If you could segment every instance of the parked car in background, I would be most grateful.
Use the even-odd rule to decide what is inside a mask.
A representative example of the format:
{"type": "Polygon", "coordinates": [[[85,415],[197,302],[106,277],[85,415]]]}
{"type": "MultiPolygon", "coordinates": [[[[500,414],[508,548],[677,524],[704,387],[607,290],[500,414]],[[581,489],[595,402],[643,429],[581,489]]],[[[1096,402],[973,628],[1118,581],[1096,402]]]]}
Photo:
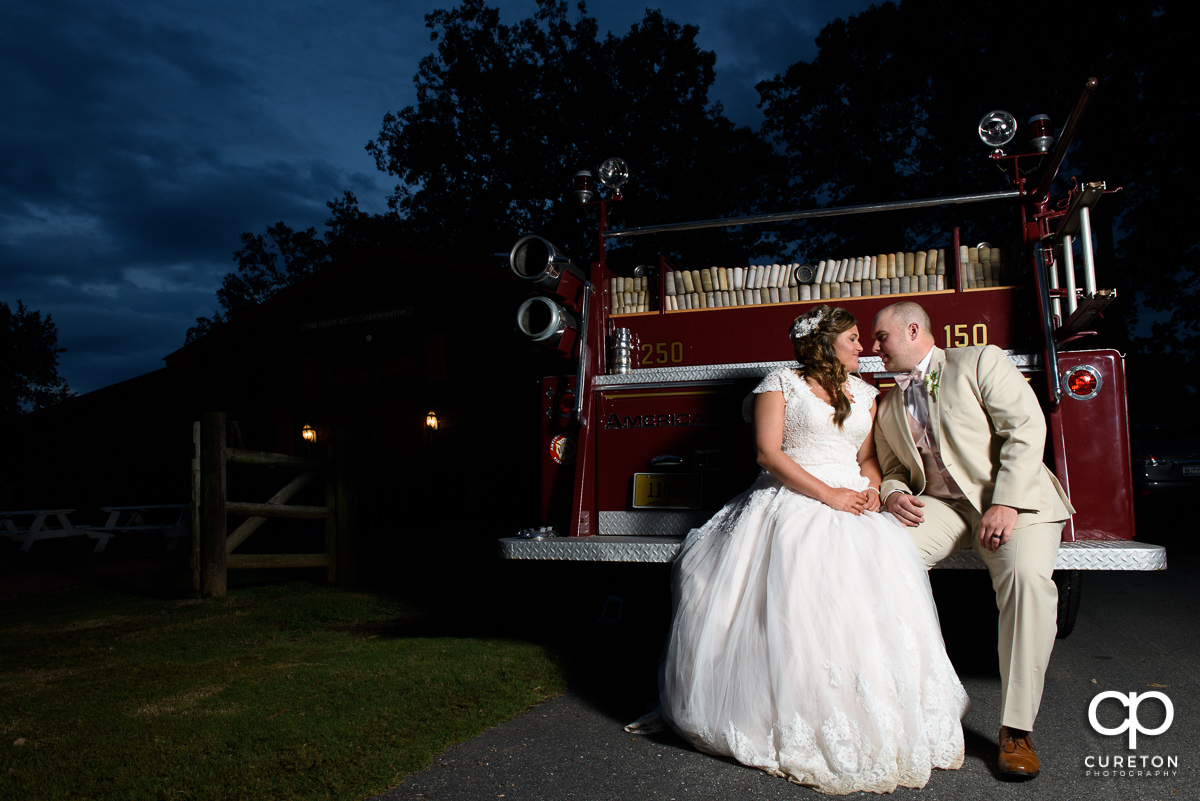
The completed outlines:
{"type": "Polygon", "coordinates": [[[1133,480],[1135,488],[1142,495],[1193,490],[1200,490],[1200,426],[1190,423],[1166,423],[1162,424],[1134,424],[1131,433],[1133,480]]]}

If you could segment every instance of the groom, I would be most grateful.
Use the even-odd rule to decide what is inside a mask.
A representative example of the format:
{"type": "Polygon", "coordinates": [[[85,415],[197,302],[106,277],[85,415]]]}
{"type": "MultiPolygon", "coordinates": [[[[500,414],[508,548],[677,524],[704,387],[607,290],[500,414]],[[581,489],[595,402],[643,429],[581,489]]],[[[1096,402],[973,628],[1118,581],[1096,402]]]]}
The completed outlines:
{"type": "Polygon", "coordinates": [[[1052,576],[1064,522],[1074,511],[1057,480],[1042,462],[1046,428],[1042,410],[1030,386],[1003,351],[993,346],[955,348],[947,351],[935,347],[929,315],[915,302],[901,302],[882,309],[874,319],[874,352],[881,357],[886,371],[907,374],[897,377],[897,390],[886,393],[877,412],[875,442],[883,477],[881,489],[885,509],[906,525],[929,567],[955,551],[974,547],[990,572],[999,610],[998,644],[1002,697],[999,772],[1009,778],[1032,779],[1040,767],[1030,737],[1041,699],[1045,674],[1056,635],[1057,591],[1052,576]]]}

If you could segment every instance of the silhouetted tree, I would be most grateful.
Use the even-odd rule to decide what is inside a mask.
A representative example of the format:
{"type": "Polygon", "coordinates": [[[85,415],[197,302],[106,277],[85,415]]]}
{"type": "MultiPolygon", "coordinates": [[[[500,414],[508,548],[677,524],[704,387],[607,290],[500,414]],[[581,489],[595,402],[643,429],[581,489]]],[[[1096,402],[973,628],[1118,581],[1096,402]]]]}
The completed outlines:
{"type": "MultiPolygon", "coordinates": [[[[601,33],[582,2],[571,20],[566,2],[540,0],[535,15],[511,25],[501,24],[499,12],[477,0],[467,0],[451,10],[434,11],[425,18],[436,50],[421,61],[416,82],[418,103],[385,116],[380,135],[366,146],[380,168],[400,180],[389,201],[391,212],[372,216],[361,212],[352,193],[328,204],[332,214],[322,237],[313,229],[295,231],[281,221],[262,234],[243,233],[235,272],[226,276],[218,295],[221,311],[188,330],[189,342],[280,289],[356,248],[385,245],[486,257],[505,251],[524,233],[542,233],[582,265],[596,256],[596,228],[585,222],[571,196],[573,174],[615,155],[625,159],[633,173],[622,204],[612,206],[611,221],[636,225],[740,215],[780,208],[783,159],[750,128],[735,126],[707,96],[715,78],[715,55],[696,46],[697,27],[680,25],[651,10],[622,37],[601,33]]],[[[700,232],[610,246],[613,262],[644,263],[662,251],[691,264],[740,263],[757,254],[775,254],[768,230],[753,228],[741,231],[700,232]]]]}
{"type": "Polygon", "coordinates": [[[46,408],[67,398],[71,393],[65,381],[58,374],[57,328],[49,314],[43,318],[39,311],[28,310],[20,299],[14,312],[5,302],[0,302],[0,419],[10,420],[17,415],[46,408]]]}
{"type": "MultiPolygon", "coordinates": [[[[732,124],[707,97],[715,77],[715,55],[696,46],[697,27],[672,22],[653,10],[623,36],[603,35],[581,2],[570,20],[566,2],[539,0],[536,15],[512,25],[501,24],[499,12],[477,0],[468,0],[453,9],[426,16],[437,50],[422,60],[416,80],[418,103],[386,116],[380,136],[368,146],[381,168],[401,180],[390,200],[414,235],[434,247],[492,252],[506,250],[520,234],[541,232],[583,264],[596,253],[594,227],[589,234],[570,195],[572,177],[578,169],[594,169],[609,155],[626,159],[632,174],[623,205],[613,208],[614,220],[634,225],[742,214],[777,206],[781,160],[753,130],[732,124]]],[[[743,261],[761,246],[761,228],[717,236],[702,233],[631,249],[651,256],[663,248],[677,257],[706,264],[722,258],[743,261]]]]}
{"type": "MultiPolygon", "coordinates": [[[[1177,354],[1193,375],[1200,346],[1200,239],[1185,215],[1199,204],[1189,126],[1199,100],[1179,82],[1189,72],[1188,9],[1180,0],[1079,10],[1067,3],[1044,3],[1034,18],[996,0],[965,4],[944,0],[889,2],[827,26],[818,38],[819,55],[758,86],[767,118],[762,134],[732,124],[709,98],[717,56],[696,46],[697,29],[650,11],[623,36],[603,35],[581,2],[572,17],[565,2],[540,0],[535,15],[510,26],[480,0],[427,15],[434,50],[418,68],[416,105],[386,115],[379,136],[367,146],[379,166],[398,180],[388,215],[365,215],[349,193],[329,205],[333,215],[323,236],[277,224],[262,235],[244,234],[238,274],[229,276],[219,295],[223,318],[353,248],[379,242],[483,256],[505,251],[520,234],[541,232],[582,264],[594,256],[596,239],[570,198],[570,177],[614,154],[625,158],[634,174],[612,221],[620,227],[814,207],[944,196],[1007,188],[973,131],[984,112],[1003,107],[1023,122],[1036,113],[1049,113],[1061,127],[1087,76],[1099,76],[1101,87],[1058,180],[1102,178],[1125,190],[1103,200],[1097,214],[1109,216],[1116,234],[1114,283],[1123,297],[1108,326],[1134,350],[1177,354]]],[[[961,226],[965,240],[1005,240],[1012,228],[1012,210],[989,204],[891,215],[624,240],[609,253],[617,267],[665,253],[685,265],[743,262],[749,258],[802,259],[946,244],[952,226],[961,226]]]]}
{"type": "MultiPolygon", "coordinates": [[[[1130,349],[1177,353],[1184,377],[1194,375],[1200,343],[1200,233],[1187,217],[1200,200],[1194,176],[1197,160],[1189,132],[1200,100],[1179,81],[1189,73],[1189,8],[1179,1],[1094,7],[1084,14],[1068,3],[1041,3],[1034,19],[997,0],[964,4],[943,0],[906,0],[899,5],[889,2],[827,26],[818,38],[819,54],[759,86],[766,112],[764,131],[789,154],[792,191],[808,205],[840,205],[942,196],[1006,188],[1005,178],[991,164],[973,130],[984,113],[1000,107],[1013,113],[1022,124],[1034,113],[1048,113],[1060,128],[1088,76],[1097,76],[1101,84],[1058,181],[1102,179],[1124,190],[1103,200],[1096,211],[1116,231],[1116,269],[1107,277],[1123,297],[1109,319],[1109,334],[1128,337],[1130,349]]],[[[947,240],[951,226],[963,225],[966,240],[1004,238],[1012,228],[1011,211],[989,204],[796,226],[787,232],[815,257],[928,245],[947,240]]]]}
{"type": "Polygon", "coordinates": [[[389,241],[398,227],[395,214],[369,215],[361,211],[354,195],[347,190],[341,199],[326,203],[332,214],[325,222],[326,231],[319,237],[315,228],[296,231],[281,221],[268,228],[265,235],[246,232],[241,235],[242,248],[233,254],[238,268],[225,276],[216,296],[221,309],[210,318],[202,317],[188,330],[187,341],[191,342],[219,326],[236,318],[241,311],[256,306],[282,288],[318,271],[321,267],[356,249],[389,241]]]}

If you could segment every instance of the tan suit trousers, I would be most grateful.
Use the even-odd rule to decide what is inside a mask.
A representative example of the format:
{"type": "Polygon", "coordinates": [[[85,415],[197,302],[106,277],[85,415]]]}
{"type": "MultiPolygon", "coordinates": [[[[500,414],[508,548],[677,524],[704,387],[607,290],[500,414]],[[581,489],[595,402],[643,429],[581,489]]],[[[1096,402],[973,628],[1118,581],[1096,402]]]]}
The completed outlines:
{"type": "Polygon", "coordinates": [[[999,611],[998,628],[998,650],[1001,679],[1002,725],[1021,730],[1032,730],[1041,701],[1046,671],[1056,636],[1058,593],[1052,577],[1064,522],[1038,523],[1014,529],[1008,542],[995,551],[981,548],[976,536],[981,515],[968,502],[940,499],[923,495],[925,521],[909,531],[928,568],[955,551],[972,548],[979,554],[990,573],[999,611]]]}

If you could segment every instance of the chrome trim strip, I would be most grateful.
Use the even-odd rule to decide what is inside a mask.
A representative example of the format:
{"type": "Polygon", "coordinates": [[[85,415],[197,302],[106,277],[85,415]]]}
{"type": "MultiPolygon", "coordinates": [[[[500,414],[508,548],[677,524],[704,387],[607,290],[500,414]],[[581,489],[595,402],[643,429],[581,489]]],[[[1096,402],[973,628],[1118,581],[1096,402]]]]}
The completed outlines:
{"type": "MultiPolygon", "coordinates": [[[[682,545],[683,537],[625,536],[571,537],[540,540],[505,538],[499,541],[500,557],[506,559],[533,560],[668,563],[674,559],[682,545]]],[[[1165,547],[1134,541],[1087,541],[1062,543],[1055,566],[1059,570],[1121,570],[1144,571],[1165,570],[1167,566],[1165,547]]],[[[937,564],[937,569],[983,569],[983,562],[974,551],[961,551],[937,564]]]]}
{"type": "Polygon", "coordinates": [[[609,374],[596,376],[594,380],[596,388],[624,385],[637,385],[655,383],[668,383],[713,381],[740,378],[761,378],[775,369],[795,364],[794,361],[663,367],[636,369],[624,374],[609,374]]]}
{"type": "MultiPolygon", "coordinates": [[[[794,360],[782,361],[663,367],[636,369],[624,374],[609,374],[596,376],[593,383],[596,388],[610,388],[628,385],[659,384],[677,384],[681,382],[699,382],[747,378],[762,378],[775,369],[795,366],[794,360]]],[[[1005,351],[1015,366],[1024,371],[1040,369],[1042,361],[1040,354],[1005,351]]],[[[860,357],[860,373],[872,375],[894,375],[884,372],[882,361],[878,356],[860,357]]]]}
{"type": "Polygon", "coordinates": [[[618,231],[603,231],[604,238],[617,238],[673,231],[681,231],[805,219],[831,217],[896,210],[924,208],[945,205],[957,205],[1021,197],[1022,193],[1017,190],[1004,190],[996,192],[980,193],[949,197],[867,204],[853,206],[826,208],[680,223],[645,226],[625,229],[618,231]]]}
{"type": "Polygon", "coordinates": [[[587,420],[584,413],[584,394],[583,390],[589,355],[588,350],[588,328],[592,286],[590,282],[585,282],[583,286],[582,314],[579,333],[579,348],[576,369],[574,420],[581,426],[586,425],[587,420]]]}

